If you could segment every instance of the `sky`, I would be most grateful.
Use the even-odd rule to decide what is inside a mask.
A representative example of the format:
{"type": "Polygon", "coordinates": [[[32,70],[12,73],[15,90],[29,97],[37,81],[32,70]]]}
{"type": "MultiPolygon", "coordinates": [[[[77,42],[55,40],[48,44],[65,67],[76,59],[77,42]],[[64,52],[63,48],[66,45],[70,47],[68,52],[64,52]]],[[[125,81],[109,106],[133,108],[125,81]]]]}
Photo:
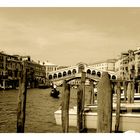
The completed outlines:
{"type": "Polygon", "coordinates": [[[43,8],[44,7],[32,8],[9,8],[4,8],[0,7],[0,51],[4,51],[4,52],[9,54],[30,55],[32,59],[36,61],[40,60],[41,62],[48,61],[60,65],[74,65],[80,62],[83,62],[88,64],[109,59],[113,59],[118,57],[121,53],[130,49],[135,49],[140,46],[140,8],[124,8],[120,7],[116,8],[102,7],[100,8],[96,7],[88,8],[90,7],[80,8],[73,7],[62,8],[58,7],[53,8],[49,7],[43,8]]]}

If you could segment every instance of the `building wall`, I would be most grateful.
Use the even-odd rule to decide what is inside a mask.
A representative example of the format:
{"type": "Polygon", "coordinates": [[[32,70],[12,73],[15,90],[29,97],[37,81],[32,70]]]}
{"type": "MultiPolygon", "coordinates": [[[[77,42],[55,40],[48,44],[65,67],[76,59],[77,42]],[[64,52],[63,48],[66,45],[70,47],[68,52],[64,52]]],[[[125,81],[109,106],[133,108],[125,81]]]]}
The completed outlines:
{"type": "Polygon", "coordinates": [[[22,71],[22,67],[21,63],[24,59],[27,63],[26,65],[27,71],[27,78],[28,84],[30,87],[34,87],[41,82],[45,82],[46,78],[46,67],[37,63],[33,61],[31,61],[30,57],[25,56],[25,57],[24,57],[17,55],[12,55],[6,54],[2,52],[0,52],[0,88],[15,88],[19,86],[19,78],[21,77],[22,71]],[[25,59],[26,58],[26,61],[25,59]]]}
{"type": "Polygon", "coordinates": [[[115,61],[117,60],[113,59],[109,59],[109,60],[102,62],[95,63],[90,66],[94,67],[96,69],[104,71],[115,71],[115,61]]]}
{"type": "Polygon", "coordinates": [[[27,63],[27,74],[28,86],[31,88],[38,87],[40,83],[41,84],[45,84],[46,80],[46,68],[45,66],[33,61],[34,60],[27,60],[26,63],[27,61],[26,65],[27,63]]]}
{"type": "Polygon", "coordinates": [[[135,76],[140,79],[140,48],[139,48],[134,52],[135,56],[135,76]]]}
{"type": "Polygon", "coordinates": [[[45,62],[43,63],[46,68],[46,74],[48,74],[50,72],[56,71],[58,66],[59,65],[53,64],[51,63],[47,61],[48,62],[45,62]]]}
{"type": "Polygon", "coordinates": [[[14,87],[18,86],[18,80],[20,76],[21,72],[21,67],[19,63],[16,62],[20,60],[19,59],[18,56],[10,55],[6,54],[2,52],[0,54],[0,76],[1,78],[0,83],[0,87],[6,88],[7,87],[14,87]]]}
{"type": "Polygon", "coordinates": [[[137,69],[136,64],[136,55],[133,53],[136,51],[130,50],[126,51],[128,52],[122,53],[121,54],[120,59],[119,57],[115,64],[115,70],[118,76],[122,79],[127,80],[131,80],[136,78],[136,73],[137,69]]]}

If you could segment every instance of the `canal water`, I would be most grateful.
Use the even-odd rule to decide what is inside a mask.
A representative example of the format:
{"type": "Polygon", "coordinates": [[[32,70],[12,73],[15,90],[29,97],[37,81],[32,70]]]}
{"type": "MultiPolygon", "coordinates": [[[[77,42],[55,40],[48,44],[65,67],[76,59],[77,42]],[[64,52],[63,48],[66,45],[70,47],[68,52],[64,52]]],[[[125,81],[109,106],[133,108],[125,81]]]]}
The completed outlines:
{"type": "MultiPolygon", "coordinates": [[[[61,94],[59,99],[52,98],[50,95],[50,93],[51,89],[28,89],[27,92],[26,114],[25,131],[27,133],[62,133],[62,127],[55,124],[54,112],[58,109],[61,103],[61,94]]],[[[0,133],[16,133],[17,110],[17,106],[18,90],[7,90],[5,91],[0,91],[0,133]]],[[[73,107],[75,104],[76,106],[77,98],[77,90],[75,89],[71,89],[70,98],[70,107],[73,107]]],[[[89,89],[90,88],[86,87],[86,103],[88,103],[89,99],[89,89]]],[[[69,130],[69,132],[75,133],[76,132],[76,128],[74,127],[70,127],[69,130]]],[[[57,88],[59,89],[60,93],[62,93],[62,87],[57,88]]]]}

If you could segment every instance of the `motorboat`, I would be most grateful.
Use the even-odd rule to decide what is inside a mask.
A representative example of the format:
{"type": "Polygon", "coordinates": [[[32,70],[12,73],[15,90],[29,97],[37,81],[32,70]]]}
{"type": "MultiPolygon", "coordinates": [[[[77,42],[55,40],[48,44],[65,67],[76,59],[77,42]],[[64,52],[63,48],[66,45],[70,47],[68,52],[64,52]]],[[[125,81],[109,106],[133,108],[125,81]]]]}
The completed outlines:
{"type": "MultiPolygon", "coordinates": [[[[119,131],[125,132],[126,131],[133,130],[137,132],[140,132],[140,104],[138,103],[130,103],[132,104],[126,103],[121,103],[120,108],[120,118],[119,127],[119,131]]],[[[97,129],[97,122],[98,116],[97,109],[97,105],[86,105],[84,111],[83,115],[85,118],[85,127],[88,128],[92,128],[97,129]]],[[[77,108],[76,106],[70,109],[69,110],[69,126],[77,126],[77,108]]],[[[54,112],[54,114],[57,126],[58,125],[62,125],[61,116],[61,109],[58,109],[58,110],[54,112]]],[[[116,115],[115,111],[116,107],[116,106],[115,102],[113,105],[112,122],[112,131],[115,131],[116,115]]]]}

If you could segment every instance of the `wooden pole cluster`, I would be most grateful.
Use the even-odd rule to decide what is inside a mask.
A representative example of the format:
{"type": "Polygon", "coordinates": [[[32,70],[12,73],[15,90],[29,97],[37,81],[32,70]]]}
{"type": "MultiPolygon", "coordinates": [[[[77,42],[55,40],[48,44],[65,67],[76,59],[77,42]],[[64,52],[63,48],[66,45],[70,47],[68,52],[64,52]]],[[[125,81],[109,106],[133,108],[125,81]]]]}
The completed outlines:
{"type": "Polygon", "coordinates": [[[17,114],[17,133],[24,133],[25,120],[26,106],[26,102],[27,86],[27,72],[25,62],[23,62],[22,76],[21,77],[19,80],[19,90],[18,99],[17,114]]]}
{"type": "Polygon", "coordinates": [[[107,72],[103,72],[102,75],[102,76],[98,84],[97,89],[98,93],[97,98],[97,102],[98,106],[97,110],[98,114],[97,127],[97,132],[100,133],[110,133],[112,130],[112,94],[111,83],[109,78],[109,74],[107,72]]]}
{"type": "Polygon", "coordinates": [[[85,119],[84,112],[85,98],[85,85],[86,73],[84,72],[82,72],[81,80],[81,84],[78,88],[77,97],[77,132],[82,132],[85,127],[85,119]]]}
{"type": "Polygon", "coordinates": [[[69,109],[70,95],[70,85],[66,83],[68,82],[64,81],[63,84],[63,88],[64,88],[62,96],[62,116],[61,114],[62,118],[62,131],[65,133],[69,132],[69,109]]]}

